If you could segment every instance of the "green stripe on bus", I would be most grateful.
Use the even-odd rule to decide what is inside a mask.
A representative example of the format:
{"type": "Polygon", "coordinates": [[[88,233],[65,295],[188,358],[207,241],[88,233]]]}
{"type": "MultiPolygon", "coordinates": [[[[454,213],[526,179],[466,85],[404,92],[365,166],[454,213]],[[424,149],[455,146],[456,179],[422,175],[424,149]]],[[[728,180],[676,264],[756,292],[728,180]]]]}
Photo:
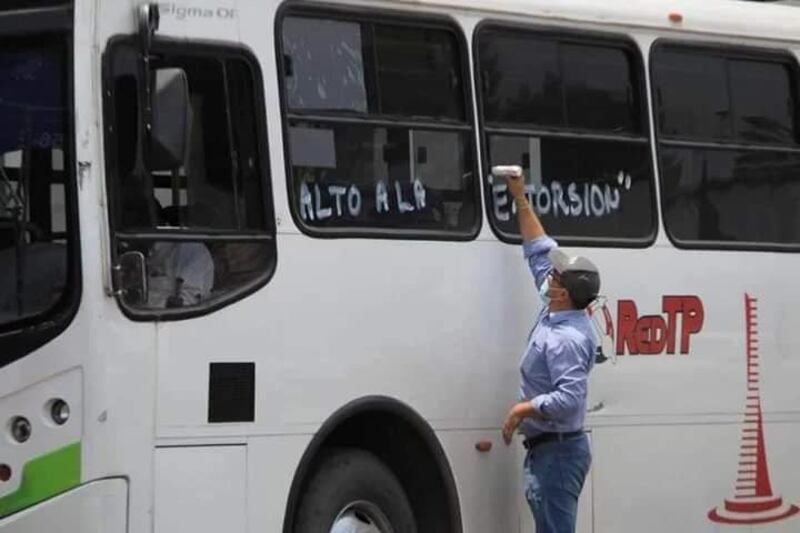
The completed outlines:
{"type": "Polygon", "coordinates": [[[32,460],[24,465],[21,483],[18,489],[12,493],[0,498],[0,518],[40,502],[78,485],[80,480],[81,462],[81,443],[77,442],[32,460]]]}

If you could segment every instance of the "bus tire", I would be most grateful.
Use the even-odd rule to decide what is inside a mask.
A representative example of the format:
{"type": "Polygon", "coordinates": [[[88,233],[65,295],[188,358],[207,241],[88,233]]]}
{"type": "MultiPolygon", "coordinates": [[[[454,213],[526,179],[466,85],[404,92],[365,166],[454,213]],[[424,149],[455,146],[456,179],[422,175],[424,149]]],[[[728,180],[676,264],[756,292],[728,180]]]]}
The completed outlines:
{"type": "Polygon", "coordinates": [[[354,448],[334,449],[324,456],[309,480],[298,510],[295,533],[331,533],[364,531],[387,533],[416,533],[415,517],[405,491],[395,475],[378,457],[367,451],[354,448]]]}

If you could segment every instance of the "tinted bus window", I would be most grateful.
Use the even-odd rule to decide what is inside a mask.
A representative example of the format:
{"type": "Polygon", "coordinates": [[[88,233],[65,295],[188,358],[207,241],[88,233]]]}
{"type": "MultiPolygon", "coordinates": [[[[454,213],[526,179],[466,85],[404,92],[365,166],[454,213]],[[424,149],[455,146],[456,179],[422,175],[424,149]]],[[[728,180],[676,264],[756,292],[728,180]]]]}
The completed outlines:
{"type": "MultiPolygon", "coordinates": [[[[480,104],[483,116],[486,168],[501,164],[518,164],[523,167],[530,201],[550,233],[565,242],[595,244],[609,243],[643,245],[651,241],[655,233],[653,175],[642,96],[642,66],[633,50],[613,39],[588,40],[573,36],[488,26],[479,30],[477,37],[477,68],[481,82],[480,104]]],[[[513,241],[519,239],[515,208],[504,182],[491,180],[487,184],[487,200],[493,227],[501,238],[513,241]]]]}
{"type": "Polygon", "coordinates": [[[731,60],[729,64],[732,109],[734,110],[734,129],[738,141],[775,144],[796,144],[795,115],[792,81],[792,73],[785,64],[750,61],[737,61],[731,60]]]}
{"type": "Polygon", "coordinates": [[[57,37],[47,36],[37,40],[5,40],[0,55],[0,216],[0,331],[11,324],[18,328],[20,321],[40,316],[62,304],[75,280],[70,283],[70,256],[74,252],[70,232],[74,218],[68,199],[72,189],[67,186],[72,159],[68,141],[68,97],[66,48],[57,37]],[[49,37],[54,44],[46,44],[49,37]]]}
{"type": "Polygon", "coordinates": [[[800,243],[800,216],[796,207],[800,201],[800,181],[796,178],[800,165],[800,147],[797,143],[796,124],[796,65],[785,56],[747,50],[699,48],[662,44],[653,51],[653,87],[658,120],[659,160],[662,173],[663,207],[666,230],[677,244],[691,247],[790,248],[800,243]]]}
{"type": "Polygon", "coordinates": [[[467,114],[468,103],[463,74],[463,49],[453,29],[435,24],[353,17],[345,19],[315,12],[289,15],[281,21],[282,70],[292,209],[299,226],[312,234],[341,235],[393,235],[467,238],[477,230],[479,218],[471,127],[467,114]]]}
{"type": "Polygon", "coordinates": [[[731,123],[729,99],[724,61],[720,61],[713,57],[698,57],[665,51],[653,65],[653,72],[658,84],[655,90],[659,128],[662,134],[679,137],[693,137],[710,139],[731,137],[731,123]]]}
{"type": "Polygon", "coordinates": [[[116,126],[108,140],[112,179],[111,196],[114,252],[117,258],[136,252],[144,256],[147,277],[146,294],[122,290],[121,301],[128,312],[148,319],[189,317],[212,310],[264,284],[275,265],[276,255],[269,189],[258,117],[260,76],[256,62],[243,51],[219,47],[185,46],[158,43],[157,55],[150,61],[153,69],[179,69],[187,79],[190,114],[188,154],[183,164],[163,163],[151,156],[146,165],[141,147],[145,146],[138,107],[140,99],[139,52],[132,44],[120,43],[110,48],[107,84],[109,91],[108,121],[116,126]]]}
{"type": "Polygon", "coordinates": [[[484,120],[491,123],[528,123],[546,126],[564,126],[563,99],[558,57],[558,43],[529,36],[514,34],[481,32],[479,45],[483,114],[484,120]],[[525,51],[524,61],[519,53],[525,51]]]}
{"type": "Polygon", "coordinates": [[[71,65],[70,38],[68,33],[47,33],[0,39],[0,368],[28,354],[63,331],[77,310],[81,290],[75,163],[72,139],[71,65]]]}
{"type": "Polygon", "coordinates": [[[561,46],[564,94],[568,116],[566,122],[571,128],[594,130],[617,133],[639,133],[638,107],[634,97],[633,79],[630,73],[631,66],[625,50],[617,48],[604,48],[591,45],[576,45],[569,44],[561,46]]]}

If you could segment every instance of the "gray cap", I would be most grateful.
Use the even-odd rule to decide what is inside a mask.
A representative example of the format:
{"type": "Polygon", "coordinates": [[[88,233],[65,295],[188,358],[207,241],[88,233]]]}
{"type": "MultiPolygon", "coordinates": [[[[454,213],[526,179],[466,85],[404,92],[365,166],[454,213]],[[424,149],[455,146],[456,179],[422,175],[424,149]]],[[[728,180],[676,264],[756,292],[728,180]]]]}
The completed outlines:
{"type": "Polygon", "coordinates": [[[554,248],[548,253],[548,257],[551,262],[555,271],[559,274],[562,283],[567,290],[574,304],[579,307],[585,306],[597,297],[600,289],[600,276],[599,271],[592,261],[582,256],[570,256],[559,248],[554,248]]]}

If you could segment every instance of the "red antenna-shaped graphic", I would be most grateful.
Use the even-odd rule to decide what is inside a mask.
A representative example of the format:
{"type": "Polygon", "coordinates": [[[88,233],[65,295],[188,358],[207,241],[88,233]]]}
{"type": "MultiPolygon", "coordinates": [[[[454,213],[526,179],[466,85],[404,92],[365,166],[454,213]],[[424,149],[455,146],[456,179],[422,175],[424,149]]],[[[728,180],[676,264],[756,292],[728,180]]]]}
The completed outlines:
{"type": "Polygon", "coordinates": [[[733,499],[725,499],[723,505],[709,511],[708,518],[715,522],[729,524],[758,524],[782,520],[797,514],[800,510],[796,505],[784,504],[782,497],[774,495],[770,481],[766,454],[760,394],[760,380],[757,329],[757,316],[756,299],[745,294],[747,369],[747,399],[744,424],[742,431],[737,480],[733,499]]]}

